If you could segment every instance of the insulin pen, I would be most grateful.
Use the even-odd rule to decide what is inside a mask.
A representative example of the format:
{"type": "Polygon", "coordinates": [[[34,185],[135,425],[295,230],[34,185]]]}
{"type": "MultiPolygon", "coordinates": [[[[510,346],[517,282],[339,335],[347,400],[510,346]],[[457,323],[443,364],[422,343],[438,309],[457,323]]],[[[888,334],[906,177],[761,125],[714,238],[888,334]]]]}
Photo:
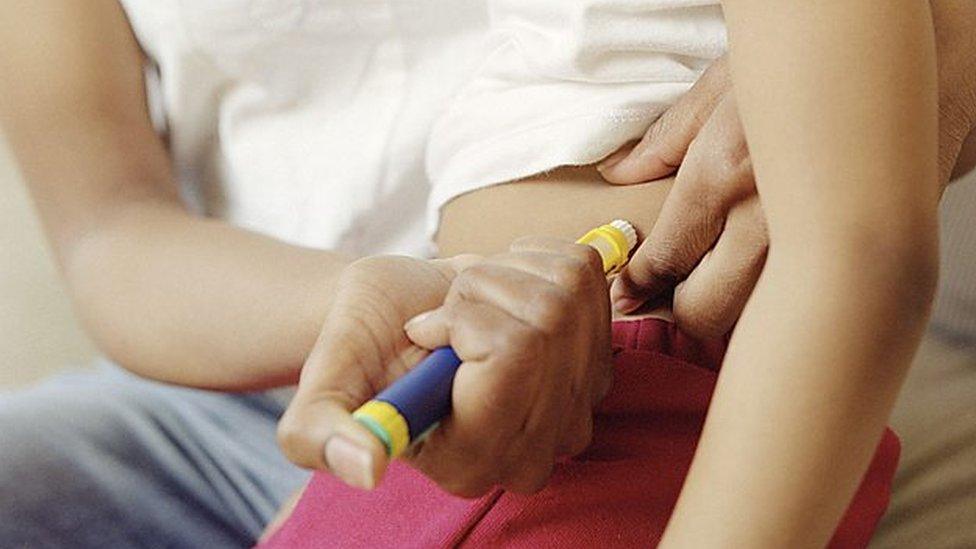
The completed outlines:
{"type": "MultiPolygon", "coordinates": [[[[397,457],[412,444],[421,439],[450,413],[454,377],[462,362],[451,347],[442,347],[434,351],[410,371],[353,413],[353,417],[382,441],[390,457],[397,457]]],[[[593,229],[576,242],[593,247],[601,256],[605,273],[609,274],[618,270],[624,266],[637,242],[637,236],[634,228],[628,221],[616,220],[608,224],[593,229]]]]}

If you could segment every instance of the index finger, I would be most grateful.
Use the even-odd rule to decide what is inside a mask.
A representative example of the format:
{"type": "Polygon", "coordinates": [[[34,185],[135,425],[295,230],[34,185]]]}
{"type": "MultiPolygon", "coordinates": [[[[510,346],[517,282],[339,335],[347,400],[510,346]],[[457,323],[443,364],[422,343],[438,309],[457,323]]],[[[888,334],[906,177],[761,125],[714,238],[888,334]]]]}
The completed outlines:
{"type": "Polygon", "coordinates": [[[750,191],[755,192],[746,144],[734,99],[727,95],[716,109],[689,151],[688,156],[678,173],[676,180],[649,235],[613,284],[611,298],[616,309],[622,312],[631,312],[646,301],[672,289],[693,271],[703,257],[714,245],[723,229],[728,210],[735,201],[750,191]]]}

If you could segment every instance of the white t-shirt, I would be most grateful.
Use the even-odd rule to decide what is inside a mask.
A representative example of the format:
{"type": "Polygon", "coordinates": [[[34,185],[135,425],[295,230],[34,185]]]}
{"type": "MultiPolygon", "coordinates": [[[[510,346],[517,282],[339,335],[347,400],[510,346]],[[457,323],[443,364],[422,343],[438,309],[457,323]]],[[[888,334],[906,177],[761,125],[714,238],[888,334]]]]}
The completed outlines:
{"type": "Polygon", "coordinates": [[[726,51],[726,31],[718,0],[490,0],[491,24],[485,61],[474,80],[462,89],[433,130],[428,159],[429,172],[435,184],[429,205],[429,229],[435,230],[440,207],[459,194],[499,182],[512,181],[564,165],[585,165],[598,161],[628,141],[640,137],[659,116],[696,81],[707,66],[726,51]]]}
{"type": "Polygon", "coordinates": [[[569,164],[592,163],[639,134],[725,50],[725,32],[718,0],[122,0],[135,32],[155,68],[149,91],[188,202],[205,214],[296,244],[357,254],[394,253],[427,255],[440,206],[459,194],[569,164]]]}

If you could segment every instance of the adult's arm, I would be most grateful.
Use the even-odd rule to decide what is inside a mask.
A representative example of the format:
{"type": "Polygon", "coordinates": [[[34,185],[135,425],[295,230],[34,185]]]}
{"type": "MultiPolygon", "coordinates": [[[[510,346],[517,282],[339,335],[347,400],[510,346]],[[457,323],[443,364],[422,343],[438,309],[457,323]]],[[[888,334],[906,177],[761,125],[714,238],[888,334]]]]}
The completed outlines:
{"type": "Polygon", "coordinates": [[[330,286],[347,259],[336,254],[295,247],[189,213],[180,202],[166,150],[150,123],[143,80],[143,57],[117,0],[11,0],[0,3],[0,120],[20,164],[74,300],[77,313],[100,348],[119,363],[142,375],[174,383],[221,389],[246,389],[293,382],[315,340],[330,301],[330,286]]]}
{"type": "Polygon", "coordinates": [[[724,5],[731,36],[733,80],[769,228],[770,246],[766,267],[734,333],[696,456],[663,542],[668,547],[824,547],[866,469],[923,330],[935,286],[937,266],[938,149],[935,44],[929,3],[921,0],[797,1],[725,0],[724,5]]]}

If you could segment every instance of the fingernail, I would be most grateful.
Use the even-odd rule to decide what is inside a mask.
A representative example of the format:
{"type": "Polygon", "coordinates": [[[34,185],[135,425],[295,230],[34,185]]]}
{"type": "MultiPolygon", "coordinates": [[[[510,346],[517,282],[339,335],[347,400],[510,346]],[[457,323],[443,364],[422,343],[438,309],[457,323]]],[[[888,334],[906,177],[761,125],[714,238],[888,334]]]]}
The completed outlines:
{"type": "Polygon", "coordinates": [[[607,171],[617,165],[629,155],[631,151],[630,149],[623,149],[614,153],[602,161],[597,166],[597,170],[602,173],[602,172],[607,171]]]}
{"type": "Polygon", "coordinates": [[[361,447],[342,435],[333,435],[327,442],[325,448],[325,458],[330,471],[348,485],[363,489],[372,489],[375,485],[373,470],[373,459],[371,453],[366,449],[361,447]]]}
{"type": "Polygon", "coordinates": [[[404,330],[408,330],[414,326],[423,322],[430,318],[434,311],[428,311],[415,316],[407,321],[404,326],[404,330]]]}
{"type": "Polygon", "coordinates": [[[615,310],[621,313],[628,313],[640,307],[644,303],[640,300],[628,297],[618,297],[613,302],[613,306],[615,310]]]}

